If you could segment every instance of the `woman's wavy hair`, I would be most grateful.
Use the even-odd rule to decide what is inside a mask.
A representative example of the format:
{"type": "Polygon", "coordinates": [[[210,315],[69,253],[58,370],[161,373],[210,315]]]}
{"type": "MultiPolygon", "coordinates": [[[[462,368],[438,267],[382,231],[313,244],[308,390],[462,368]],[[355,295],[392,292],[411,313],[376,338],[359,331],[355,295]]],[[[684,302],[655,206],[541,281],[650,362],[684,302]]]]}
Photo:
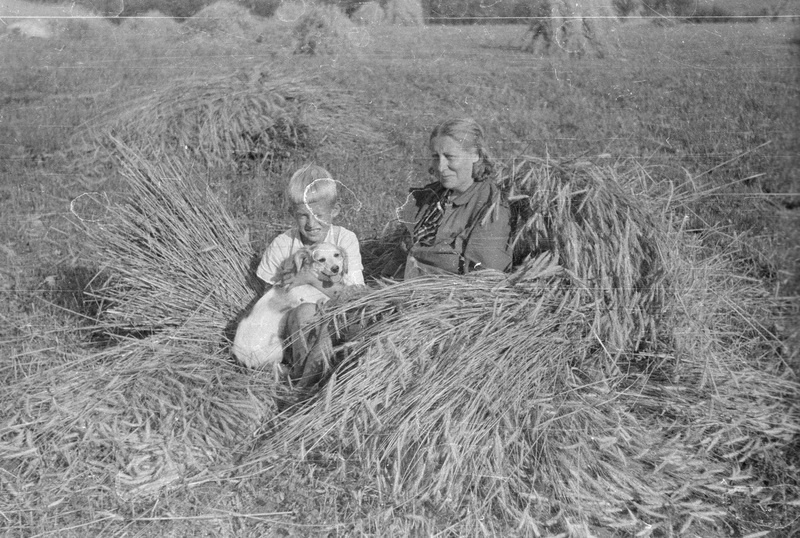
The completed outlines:
{"type": "MultiPolygon", "coordinates": [[[[429,142],[440,136],[447,136],[458,142],[464,151],[475,150],[480,160],[473,165],[472,176],[475,181],[480,182],[489,178],[495,173],[496,165],[486,149],[483,129],[474,119],[466,117],[448,119],[435,126],[429,138],[429,142]]],[[[428,171],[433,175],[434,171],[431,167],[428,171]]]]}

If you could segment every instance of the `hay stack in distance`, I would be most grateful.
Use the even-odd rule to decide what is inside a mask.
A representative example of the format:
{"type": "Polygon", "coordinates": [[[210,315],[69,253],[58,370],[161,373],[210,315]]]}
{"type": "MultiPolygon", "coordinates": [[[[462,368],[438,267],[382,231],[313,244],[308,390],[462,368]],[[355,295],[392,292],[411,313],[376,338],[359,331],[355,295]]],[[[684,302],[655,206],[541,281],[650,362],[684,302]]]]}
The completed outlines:
{"type": "Polygon", "coordinates": [[[386,15],[384,10],[378,2],[371,1],[361,4],[359,7],[351,16],[351,20],[357,24],[364,26],[380,24],[385,21],[386,15]]]}
{"type": "Polygon", "coordinates": [[[302,113],[304,98],[314,92],[298,78],[287,75],[272,75],[264,69],[255,68],[251,73],[213,77],[194,77],[178,80],[163,88],[127,102],[125,108],[112,110],[99,117],[76,136],[73,145],[79,149],[86,146],[91,152],[84,170],[113,160],[118,146],[110,139],[115,138],[149,159],[156,160],[162,157],[181,160],[206,167],[229,168],[251,163],[262,167],[301,150],[309,144],[309,131],[302,113]]]}
{"type": "Polygon", "coordinates": [[[385,136],[372,126],[374,119],[352,111],[358,109],[353,96],[335,88],[321,86],[311,77],[275,71],[268,65],[257,65],[233,75],[179,78],[158,91],[147,91],[141,97],[127,101],[125,107],[107,110],[72,138],[69,150],[73,164],[83,174],[105,174],[109,166],[114,166],[118,157],[116,139],[153,162],[160,159],[179,160],[192,167],[235,170],[267,168],[314,149],[336,152],[351,148],[355,144],[378,145],[385,142],[385,136]],[[325,137],[328,132],[337,132],[337,137],[325,137]]]}
{"type": "Polygon", "coordinates": [[[602,0],[534,0],[533,13],[523,50],[540,54],[566,54],[579,57],[589,53],[601,58],[607,55],[616,42],[617,20],[611,4],[602,0]]]}
{"type": "Polygon", "coordinates": [[[419,0],[389,0],[386,6],[386,21],[390,24],[409,26],[422,26],[424,23],[424,14],[419,0]]]}
{"type": "Polygon", "coordinates": [[[149,10],[143,14],[135,17],[123,18],[122,28],[134,32],[137,36],[172,37],[179,36],[186,32],[184,27],[178,23],[175,19],[164,14],[157,10],[149,10]]]}
{"type": "Polygon", "coordinates": [[[312,55],[319,54],[334,54],[351,48],[350,35],[354,28],[354,24],[340,9],[333,5],[314,5],[299,18],[295,24],[293,31],[296,42],[295,53],[312,55]]]}
{"type": "Polygon", "coordinates": [[[11,23],[6,28],[7,33],[11,35],[17,35],[23,37],[29,37],[41,39],[49,39],[53,37],[54,33],[48,21],[43,19],[28,19],[11,23]]]}
{"type": "Polygon", "coordinates": [[[17,0],[4,0],[0,5],[0,19],[5,21],[0,27],[0,34],[16,35],[27,38],[50,39],[58,36],[78,40],[111,32],[111,26],[101,18],[99,14],[82,6],[73,4],[55,5],[57,4],[28,2],[17,0]]]}
{"type": "Polygon", "coordinates": [[[185,25],[189,28],[204,35],[240,37],[245,33],[251,33],[256,25],[255,19],[247,8],[239,4],[225,0],[221,0],[204,7],[194,15],[186,20],[185,25]]]}
{"type": "Polygon", "coordinates": [[[309,7],[308,3],[302,0],[282,0],[276,10],[273,16],[276,20],[282,23],[294,24],[304,15],[309,11],[309,7]]]}

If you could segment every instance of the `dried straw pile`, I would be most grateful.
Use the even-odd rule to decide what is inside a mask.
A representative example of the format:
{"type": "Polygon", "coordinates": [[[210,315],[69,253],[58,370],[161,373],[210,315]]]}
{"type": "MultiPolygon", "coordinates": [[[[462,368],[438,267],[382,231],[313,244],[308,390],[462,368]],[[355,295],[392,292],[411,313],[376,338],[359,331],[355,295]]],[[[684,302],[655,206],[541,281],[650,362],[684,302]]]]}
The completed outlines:
{"type": "Polygon", "coordinates": [[[767,502],[782,491],[763,487],[747,468],[771,461],[800,431],[799,386],[782,367],[775,340],[760,322],[770,303],[757,282],[736,278],[728,255],[707,256],[698,240],[671,226],[667,201],[659,204],[641,171],[624,177],[613,169],[590,165],[562,166],[525,158],[508,168],[501,180],[528,204],[520,208],[519,238],[532,253],[547,239],[556,254],[537,254],[512,276],[430,277],[403,283],[389,283],[330,314],[332,318],[350,313],[369,321],[366,330],[348,343],[348,355],[317,399],[291,413],[253,452],[254,462],[271,452],[335,454],[370,476],[379,490],[423,513],[426,502],[460,521],[448,529],[460,535],[521,533],[535,535],[564,532],[579,536],[599,527],[629,533],[707,533],[725,517],[730,498],[767,502]]]}
{"type": "Polygon", "coordinates": [[[116,139],[153,162],[176,159],[193,166],[229,168],[240,168],[243,164],[270,165],[323,144],[332,151],[348,149],[356,140],[360,143],[378,143],[383,137],[370,126],[370,120],[352,115],[351,97],[339,90],[314,86],[312,77],[275,73],[266,66],[257,65],[251,71],[215,77],[193,77],[180,80],[127,102],[124,108],[106,112],[80,132],[71,143],[73,160],[82,173],[103,172],[118,160],[116,139]]]}
{"type": "Polygon", "coordinates": [[[551,250],[570,275],[572,287],[580,288],[590,295],[597,308],[590,322],[591,330],[610,353],[636,349],[648,343],[654,343],[669,284],[663,267],[664,255],[662,248],[666,241],[665,230],[658,226],[648,206],[633,197],[615,178],[613,169],[593,166],[589,163],[558,163],[533,157],[524,157],[512,162],[502,178],[502,186],[514,201],[517,256],[551,250]]]}
{"type": "Polygon", "coordinates": [[[114,333],[134,330],[138,332],[168,331],[171,339],[197,341],[200,335],[207,335],[207,344],[214,345],[219,343],[226,325],[253,296],[254,282],[247,282],[243,277],[248,274],[248,263],[251,253],[248,239],[217,198],[199,182],[193,182],[187,170],[168,161],[160,165],[152,164],[121,142],[117,142],[117,151],[122,157],[122,173],[132,191],[128,201],[110,207],[103,220],[88,223],[90,237],[103,270],[109,277],[93,286],[93,294],[102,307],[104,315],[98,322],[101,329],[114,333]]]}
{"type": "Polygon", "coordinates": [[[389,24],[408,26],[422,26],[424,23],[423,9],[419,0],[389,0],[385,8],[386,16],[386,20],[389,24]]]}
{"type": "Polygon", "coordinates": [[[351,16],[351,20],[357,24],[364,26],[369,26],[383,23],[386,15],[384,10],[378,2],[370,1],[361,4],[351,16]]]}
{"type": "Polygon", "coordinates": [[[205,36],[222,37],[228,37],[239,39],[253,36],[258,22],[247,8],[237,3],[221,0],[205,7],[191,17],[186,20],[185,25],[188,29],[200,33],[205,36]]]}
{"type": "Polygon", "coordinates": [[[189,487],[195,482],[218,476],[218,468],[231,466],[233,450],[275,412],[270,397],[271,380],[237,372],[207,345],[171,345],[164,339],[145,339],[90,353],[83,349],[53,359],[54,353],[23,353],[7,358],[0,370],[0,380],[4,386],[0,400],[0,458],[5,491],[0,500],[6,528],[22,534],[38,528],[63,528],[62,518],[73,522],[76,513],[84,513],[90,522],[94,512],[134,501],[158,498],[173,489],[189,487]]]}
{"type": "Polygon", "coordinates": [[[314,55],[319,54],[335,54],[350,49],[352,45],[351,38],[354,28],[353,22],[335,5],[325,4],[316,4],[302,14],[294,25],[293,31],[296,42],[295,53],[314,55]]]}
{"type": "Polygon", "coordinates": [[[0,368],[0,382],[4,386],[0,400],[0,468],[12,494],[0,496],[0,508],[10,529],[58,529],[84,511],[88,523],[100,517],[94,512],[163,498],[166,493],[227,475],[238,447],[275,414],[275,380],[270,376],[244,372],[232,364],[221,350],[225,326],[252,294],[243,281],[250,247],[220,204],[178,169],[150,165],[128,149],[120,147],[128,161],[123,172],[133,189],[129,201],[109,205],[106,218],[83,223],[110,280],[95,283],[94,296],[104,304],[104,314],[91,329],[118,336],[116,345],[54,353],[52,348],[11,355],[0,368]],[[124,329],[135,327],[157,329],[145,339],[126,338],[124,329]]]}
{"type": "Polygon", "coordinates": [[[600,58],[609,54],[617,39],[618,22],[611,3],[600,0],[535,0],[533,4],[533,16],[527,33],[523,50],[542,54],[567,54],[571,56],[582,56],[588,52],[600,58]]]}
{"type": "Polygon", "coordinates": [[[237,449],[275,413],[275,381],[269,376],[245,372],[231,364],[221,347],[225,326],[252,294],[243,281],[250,247],[223,207],[179,168],[151,165],[122,145],[118,150],[127,160],[123,173],[132,186],[130,200],[108,205],[106,215],[82,223],[108,278],[93,283],[95,298],[103,304],[104,314],[91,329],[118,336],[116,345],[101,348],[67,347],[57,341],[48,346],[10,354],[0,367],[0,474],[0,510],[4,515],[4,527],[14,533],[47,532],[74,524],[107,526],[109,515],[102,510],[124,511],[142,502],[155,503],[175,491],[185,492],[197,485],[227,476],[237,449]],[[144,339],[125,338],[127,329],[158,329],[144,339]]]}
{"type": "Polygon", "coordinates": [[[100,18],[99,13],[80,5],[70,4],[59,5],[52,3],[41,3],[16,0],[4,0],[0,6],[0,18],[4,21],[0,28],[0,36],[6,36],[10,34],[18,34],[24,37],[31,37],[43,39],[60,38],[67,40],[80,40],[109,37],[112,32],[112,26],[100,18]]]}
{"type": "Polygon", "coordinates": [[[96,120],[78,135],[74,145],[86,152],[83,161],[106,164],[113,158],[116,145],[112,139],[118,139],[155,162],[165,158],[174,158],[211,167],[229,167],[245,159],[266,163],[302,148],[308,143],[309,133],[301,114],[304,85],[296,76],[270,76],[256,68],[252,73],[236,76],[198,77],[181,80],[126,103],[123,110],[111,110],[96,120]]]}
{"type": "Polygon", "coordinates": [[[149,37],[178,38],[186,33],[185,27],[180,24],[174,19],[157,10],[150,10],[138,16],[123,19],[122,28],[133,33],[138,37],[149,37]]]}
{"type": "Polygon", "coordinates": [[[294,24],[304,15],[306,14],[309,8],[308,3],[302,0],[282,0],[276,10],[273,16],[275,19],[282,23],[294,24]]]}

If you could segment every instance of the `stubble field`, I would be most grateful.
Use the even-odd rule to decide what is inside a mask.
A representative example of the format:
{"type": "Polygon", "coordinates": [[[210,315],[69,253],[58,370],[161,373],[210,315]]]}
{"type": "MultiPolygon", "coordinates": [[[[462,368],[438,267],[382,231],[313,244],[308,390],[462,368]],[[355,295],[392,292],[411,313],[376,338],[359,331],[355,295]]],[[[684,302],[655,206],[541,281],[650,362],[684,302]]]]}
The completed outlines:
{"type": "MultiPolygon", "coordinates": [[[[472,116],[484,126],[493,155],[503,161],[522,154],[555,160],[578,159],[625,170],[634,164],[656,183],[674,185],[674,191],[700,193],[681,208],[682,231],[700,238],[710,257],[733,254],[739,278],[758,285],[768,299],[769,330],[783,378],[795,384],[800,370],[798,316],[800,285],[800,90],[800,29],[790,22],[659,26],[641,20],[618,25],[609,41],[615,46],[608,58],[537,57],[520,51],[526,29],[516,26],[436,27],[349,27],[349,45],[329,55],[294,55],[290,21],[248,19],[213,27],[160,20],[127,21],[118,27],[101,20],[69,20],[61,34],[46,40],[6,34],[0,40],[0,285],[0,372],[10,385],[95,360],[98,347],[92,339],[97,305],[85,305],[82,289],[108,262],[90,248],[93,224],[115,218],[93,202],[122,200],[131,188],[127,178],[92,135],[96,126],[163,90],[190,81],[286,77],[308,90],[303,117],[309,121],[307,142],[274,157],[271,165],[245,159],[237,164],[205,166],[185,155],[175,155],[196,185],[208,186],[247,234],[248,255],[258,255],[272,237],[290,224],[279,199],[284,180],[297,165],[314,159],[351,191],[342,223],[364,239],[377,237],[392,220],[409,187],[427,183],[427,133],[436,122],[450,116],[472,116]]],[[[329,455],[263,456],[258,466],[225,473],[216,468],[149,496],[123,495],[108,468],[126,463],[118,453],[95,466],[74,467],[68,447],[61,453],[10,415],[0,419],[0,527],[11,535],[276,535],[458,535],[468,529],[493,535],[503,526],[483,524],[458,511],[439,513],[434,498],[418,502],[382,488],[329,455]],[[82,475],[47,476],[46,470],[80,468],[82,475]],[[74,484],[93,484],[82,491],[71,490],[74,484]]],[[[781,465],[748,462],[764,488],[781,484],[783,497],[762,495],[756,503],[732,497],[725,516],[698,530],[686,523],[691,534],[782,536],[797,531],[797,437],[780,448],[781,465]]],[[[580,532],[554,515],[542,535],[580,532]]],[[[90,431],[64,423],[76,447],[91,441],[90,431]]],[[[20,413],[45,422],[29,402],[19,401],[20,413]]],[[[593,533],[615,535],[611,526],[594,522],[593,533]]],[[[532,533],[520,523],[520,534],[532,533]]]]}

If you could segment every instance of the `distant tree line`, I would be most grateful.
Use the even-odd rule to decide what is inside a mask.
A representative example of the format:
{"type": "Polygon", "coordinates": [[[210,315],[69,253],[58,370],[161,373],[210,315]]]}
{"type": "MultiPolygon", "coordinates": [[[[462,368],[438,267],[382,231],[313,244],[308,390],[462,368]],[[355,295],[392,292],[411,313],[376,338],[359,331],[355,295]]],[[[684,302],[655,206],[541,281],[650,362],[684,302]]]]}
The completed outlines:
{"type": "MultiPolygon", "coordinates": [[[[549,0],[420,0],[426,23],[433,24],[465,25],[470,24],[529,24],[532,18],[538,17],[541,13],[550,11],[545,7],[549,4],[549,0]]],[[[350,15],[369,0],[319,0],[339,6],[346,14],[350,15]]],[[[615,4],[619,2],[621,7],[628,4],[637,7],[640,0],[612,0],[615,4]]],[[[385,8],[389,0],[373,0],[385,8]]],[[[619,7],[620,14],[624,15],[619,7]]],[[[633,11],[634,7],[629,10],[633,11]]]]}
{"type": "MultiPolygon", "coordinates": [[[[193,16],[205,7],[214,3],[218,0],[77,0],[76,3],[109,17],[115,18],[134,17],[152,11],[157,11],[167,16],[179,19],[187,18],[193,16]]],[[[252,13],[259,16],[268,17],[272,16],[282,0],[228,0],[247,8],[252,13]]],[[[61,4],[64,0],[37,0],[41,3],[61,4]]]]}
{"type": "MultiPolygon", "coordinates": [[[[549,0],[420,0],[427,24],[527,24],[539,9],[539,4],[545,3],[549,0]]],[[[205,7],[218,0],[76,0],[78,4],[110,17],[125,17],[138,16],[150,11],[157,11],[165,15],[179,19],[191,17],[205,7]]],[[[272,16],[282,0],[229,0],[249,9],[253,14],[266,17],[272,16]]],[[[305,0],[337,5],[349,16],[369,0],[305,0]]],[[[37,0],[42,3],[62,3],[64,0],[37,0]]],[[[389,0],[374,0],[385,9],[389,0]]],[[[631,2],[636,0],[613,0],[631,2]]]]}
{"type": "Polygon", "coordinates": [[[423,7],[424,12],[428,14],[428,22],[434,24],[526,24],[530,22],[530,18],[535,16],[539,8],[538,4],[544,3],[548,0],[425,0],[423,7]]]}
{"type": "MultiPolygon", "coordinates": [[[[550,0],[420,0],[427,24],[530,24],[531,20],[549,11],[546,7],[550,0]]],[[[748,17],[735,17],[729,12],[716,6],[710,8],[698,7],[696,0],[609,0],[613,5],[617,14],[622,17],[639,14],[656,19],[661,18],[677,18],[690,22],[751,22],[748,17]]],[[[108,16],[121,18],[141,15],[154,10],[176,19],[189,18],[217,0],[77,0],[76,3],[108,16]]],[[[282,0],[230,0],[248,9],[256,16],[272,17],[282,0]]],[[[369,0],[315,0],[320,3],[337,5],[349,16],[369,0]]],[[[754,18],[771,14],[764,8],[760,12],[751,14],[754,18]]],[[[64,0],[37,0],[41,3],[62,3],[64,0]]],[[[384,8],[389,0],[374,0],[384,8]]]]}

